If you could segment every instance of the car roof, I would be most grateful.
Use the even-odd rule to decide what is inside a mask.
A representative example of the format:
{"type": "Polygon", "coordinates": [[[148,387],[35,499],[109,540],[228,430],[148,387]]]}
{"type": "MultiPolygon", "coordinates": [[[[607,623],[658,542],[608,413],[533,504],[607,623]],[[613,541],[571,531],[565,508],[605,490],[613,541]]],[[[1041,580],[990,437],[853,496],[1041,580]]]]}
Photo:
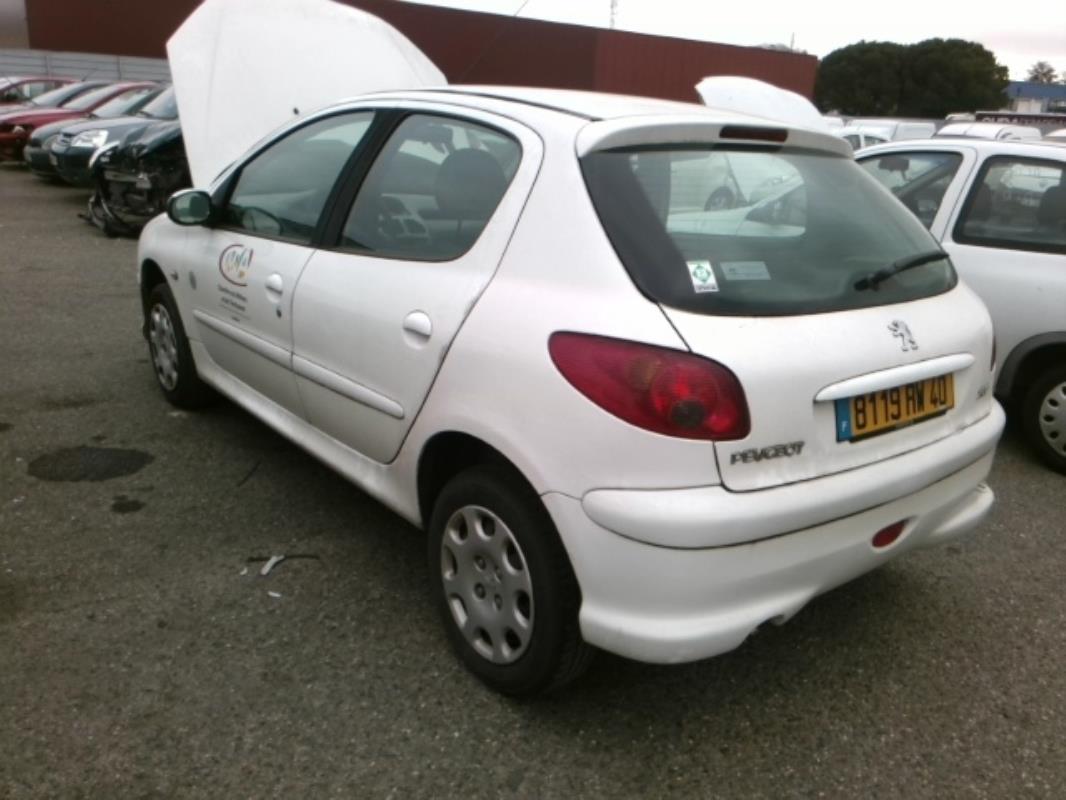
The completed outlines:
{"type": "Polygon", "coordinates": [[[428,97],[442,101],[453,101],[498,110],[507,105],[517,105],[549,110],[590,120],[618,119],[623,117],[662,114],[698,114],[762,122],[766,120],[722,110],[716,111],[698,103],[580,90],[484,85],[451,85],[445,87],[375,93],[356,98],[349,98],[350,101],[376,96],[396,98],[424,99],[428,97]]]}
{"type": "Polygon", "coordinates": [[[1066,160],[1066,144],[1058,142],[1037,140],[998,140],[964,137],[938,136],[933,138],[905,140],[881,144],[864,149],[857,157],[866,158],[872,155],[902,150],[930,150],[967,148],[982,156],[1002,154],[1066,160]]]}

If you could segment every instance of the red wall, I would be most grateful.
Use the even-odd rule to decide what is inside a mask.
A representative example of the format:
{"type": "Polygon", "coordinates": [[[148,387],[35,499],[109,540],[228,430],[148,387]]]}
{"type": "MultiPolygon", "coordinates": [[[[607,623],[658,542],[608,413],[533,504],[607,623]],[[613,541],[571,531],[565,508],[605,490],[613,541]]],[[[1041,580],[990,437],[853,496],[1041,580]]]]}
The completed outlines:
{"type": "MultiPolygon", "coordinates": [[[[585,27],[384,0],[344,0],[350,4],[379,15],[403,32],[441,68],[451,82],[529,85],[599,90],[695,101],[694,85],[706,75],[725,74],[758,78],[812,97],[818,60],[814,56],[585,27]]],[[[39,49],[165,58],[165,41],[198,3],[193,0],[26,0],[30,46],[39,49]]]]}

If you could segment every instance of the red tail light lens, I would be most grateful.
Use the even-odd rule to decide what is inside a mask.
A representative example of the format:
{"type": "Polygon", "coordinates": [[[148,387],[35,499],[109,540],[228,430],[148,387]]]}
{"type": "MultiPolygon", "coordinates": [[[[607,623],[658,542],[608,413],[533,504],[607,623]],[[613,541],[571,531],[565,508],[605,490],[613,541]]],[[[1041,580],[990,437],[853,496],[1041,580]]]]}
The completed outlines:
{"type": "Polygon", "coordinates": [[[606,337],[560,332],[552,335],[548,344],[551,358],[564,377],[579,391],[604,410],[638,427],[669,436],[705,440],[731,440],[745,437],[750,429],[746,400],[738,380],[726,367],[713,361],[684,352],[606,337]]]}

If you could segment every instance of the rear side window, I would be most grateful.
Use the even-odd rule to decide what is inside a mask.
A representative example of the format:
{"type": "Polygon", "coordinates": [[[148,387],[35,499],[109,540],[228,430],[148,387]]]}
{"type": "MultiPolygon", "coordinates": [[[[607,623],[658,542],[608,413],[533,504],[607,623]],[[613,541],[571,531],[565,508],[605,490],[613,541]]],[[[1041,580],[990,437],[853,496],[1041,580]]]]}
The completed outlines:
{"type": "Polygon", "coordinates": [[[1066,185],[1063,162],[1006,157],[995,157],[987,160],[980,171],[956,225],[954,237],[957,242],[988,247],[1066,253],[1066,185]]]}
{"type": "Polygon", "coordinates": [[[459,257],[473,245],[492,216],[516,172],[521,154],[519,143],[506,133],[471,122],[427,115],[411,115],[400,124],[369,171],[355,199],[342,232],[341,248],[375,256],[426,261],[447,261],[459,257]]]}
{"type": "Polygon", "coordinates": [[[927,229],[931,226],[941,205],[944,196],[962,161],[961,154],[946,152],[907,152],[868,157],[857,160],[861,167],[881,184],[893,192],[920,220],[927,229]]]}
{"type": "Polygon", "coordinates": [[[328,197],[342,170],[369,128],[373,117],[373,112],[361,112],[330,117],[302,127],[264,150],[242,168],[223,212],[223,225],[252,233],[302,244],[310,242],[328,197]]]}
{"type": "Polygon", "coordinates": [[[871,283],[868,279],[875,273],[939,251],[939,246],[922,225],[882,191],[851,159],[807,151],[700,147],[681,149],[639,148],[592,153],[581,160],[585,179],[596,210],[615,249],[636,285],[646,296],[665,305],[699,313],[766,316],[828,312],[895,303],[938,294],[955,286],[955,272],[946,256],[920,259],[917,265],[871,283]]]}

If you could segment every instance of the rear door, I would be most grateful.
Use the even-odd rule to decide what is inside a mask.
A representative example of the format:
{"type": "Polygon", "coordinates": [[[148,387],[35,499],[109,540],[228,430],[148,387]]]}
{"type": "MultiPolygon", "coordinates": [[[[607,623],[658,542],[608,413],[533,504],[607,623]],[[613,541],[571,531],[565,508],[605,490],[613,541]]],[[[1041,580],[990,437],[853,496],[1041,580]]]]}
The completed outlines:
{"type": "MultiPolygon", "coordinates": [[[[294,304],[294,372],[311,423],[339,441],[381,463],[393,459],[420,408],[455,335],[502,258],[541,161],[541,141],[527,129],[508,121],[468,111],[450,112],[410,113],[400,122],[364,178],[349,209],[339,218],[333,247],[315,252],[299,281],[294,304]]],[[[472,380],[496,380],[499,376],[471,376],[472,380]]]]}
{"type": "Polygon", "coordinates": [[[292,373],[292,298],[298,279],[313,252],[312,245],[326,202],[342,171],[371,126],[373,112],[362,111],[326,117],[301,127],[267,146],[240,169],[224,202],[217,227],[194,229],[190,237],[191,299],[197,335],[215,363],[243,384],[301,417],[303,412],[292,373]]]}

